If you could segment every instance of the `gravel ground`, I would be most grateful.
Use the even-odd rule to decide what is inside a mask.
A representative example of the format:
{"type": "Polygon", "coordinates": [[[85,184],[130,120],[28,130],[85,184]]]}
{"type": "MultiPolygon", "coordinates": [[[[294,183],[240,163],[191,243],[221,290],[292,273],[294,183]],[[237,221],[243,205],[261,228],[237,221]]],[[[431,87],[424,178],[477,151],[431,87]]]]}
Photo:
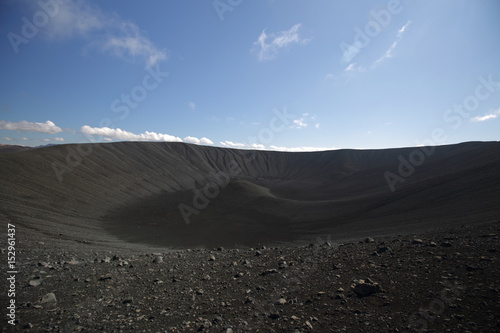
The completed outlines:
{"type": "MultiPolygon", "coordinates": [[[[369,238],[342,244],[331,243],[328,237],[308,246],[286,246],[275,248],[254,248],[168,251],[148,248],[106,248],[68,241],[67,245],[52,247],[51,242],[21,239],[17,245],[16,306],[15,326],[3,323],[4,332],[291,332],[500,332],[500,279],[499,250],[500,221],[476,225],[467,225],[430,233],[373,239],[369,238]]],[[[7,248],[2,248],[2,256],[7,257],[7,248]]]]}

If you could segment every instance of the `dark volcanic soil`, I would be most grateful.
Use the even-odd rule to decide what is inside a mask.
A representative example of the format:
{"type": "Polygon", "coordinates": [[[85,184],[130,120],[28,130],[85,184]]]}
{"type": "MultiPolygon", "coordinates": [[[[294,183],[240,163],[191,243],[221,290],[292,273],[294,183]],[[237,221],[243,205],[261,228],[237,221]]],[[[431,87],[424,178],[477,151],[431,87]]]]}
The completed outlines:
{"type": "Polygon", "coordinates": [[[10,332],[264,332],[500,332],[499,274],[500,196],[500,142],[474,142],[448,146],[361,151],[345,150],[309,153],[288,153],[234,150],[175,143],[125,143],[65,145],[0,154],[0,210],[4,287],[0,294],[2,317],[6,319],[7,303],[16,299],[16,326],[2,322],[3,331],[10,332]],[[15,299],[7,295],[8,222],[15,225],[16,274],[15,299]],[[193,199],[216,179],[227,179],[187,222],[179,211],[179,204],[195,206],[193,199]],[[392,192],[384,173],[406,173],[392,192]],[[432,151],[409,172],[400,163],[432,151]]]}
{"type": "Polygon", "coordinates": [[[95,251],[92,245],[76,243],[74,248],[56,250],[48,243],[22,242],[18,254],[17,324],[15,330],[4,323],[4,331],[49,332],[403,332],[500,332],[500,279],[499,252],[500,222],[473,226],[462,226],[437,232],[340,244],[328,243],[328,237],[308,246],[249,249],[186,250],[171,252],[147,253],[127,250],[95,251]],[[368,281],[366,289],[379,291],[361,298],[353,291],[352,285],[362,279],[368,281]],[[41,303],[42,297],[52,292],[57,300],[41,303]]]}

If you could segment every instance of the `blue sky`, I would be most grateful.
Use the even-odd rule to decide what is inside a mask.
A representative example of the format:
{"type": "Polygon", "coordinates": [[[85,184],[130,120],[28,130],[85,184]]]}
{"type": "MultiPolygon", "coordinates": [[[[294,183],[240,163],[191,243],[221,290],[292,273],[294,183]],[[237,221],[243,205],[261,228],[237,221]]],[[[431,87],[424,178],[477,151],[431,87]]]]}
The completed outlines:
{"type": "Polygon", "coordinates": [[[245,0],[123,1],[74,1],[64,0],[14,1],[3,2],[0,8],[0,52],[2,56],[0,83],[0,143],[34,146],[50,143],[105,142],[131,140],[156,141],[179,141],[216,146],[294,151],[345,148],[381,148],[454,143],[468,141],[499,141],[500,131],[500,19],[500,2],[495,0],[351,1],[245,0]]]}

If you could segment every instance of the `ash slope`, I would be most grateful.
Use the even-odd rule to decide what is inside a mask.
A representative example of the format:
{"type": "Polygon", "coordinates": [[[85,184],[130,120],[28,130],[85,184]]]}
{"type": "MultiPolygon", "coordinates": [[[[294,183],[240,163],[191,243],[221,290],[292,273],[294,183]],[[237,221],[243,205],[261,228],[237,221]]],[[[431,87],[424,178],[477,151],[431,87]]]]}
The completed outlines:
{"type": "Polygon", "coordinates": [[[450,224],[495,221],[500,217],[500,142],[471,143],[425,148],[432,152],[404,181],[396,184],[396,191],[391,191],[384,176],[386,171],[397,174],[402,158],[408,161],[417,148],[374,150],[343,150],[322,152],[296,153],[236,150],[176,143],[149,143],[124,142],[118,143],[56,146],[0,155],[0,217],[23,227],[26,232],[59,240],[73,240],[105,244],[140,243],[172,248],[228,246],[253,246],[295,241],[306,241],[326,233],[332,238],[342,240],[372,235],[412,232],[450,224]],[[191,215],[188,225],[179,211],[178,204],[194,207],[195,189],[202,189],[216,178],[215,174],[231,175],[231,181],[202,209],[191,215]]]}

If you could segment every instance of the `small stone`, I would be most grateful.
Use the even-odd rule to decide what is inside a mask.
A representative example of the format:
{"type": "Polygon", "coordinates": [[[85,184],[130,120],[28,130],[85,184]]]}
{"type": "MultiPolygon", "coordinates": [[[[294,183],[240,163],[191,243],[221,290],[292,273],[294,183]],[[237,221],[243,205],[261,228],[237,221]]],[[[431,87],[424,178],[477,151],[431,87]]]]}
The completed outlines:
{"type": "Polygon", "coordinates": [[[393,252],[391,248],[386,246],[382,247],[381,247],[377,249],[377,253],[384,253],[388,252],[391,253],[393,252]]]}
{"type": "Polygon", "coordinates": [[[273,320],[277,319],[281,316],[277,313],[270,313],[269,318],[273,320]]]}
{"type": "Polygon", "coordinates": [[[437,244],[433,241],[432,240],[429,244],[430,247],[437,247],[437,244]]]}
{"type": "Polygon", "coordinates": [[[163,257],[161,256],[156,256],[153,261],[153,263],[160,264],[158,263],[163,263],[163,257]]]}
{"type": "Polygon", "coordinates": [[[376,241],[372,238],[370,237],[366,237],[368,238],[365,238],[364,242],[367,243],[373,243],[376,241]]]}
{"type": "Polygon", "coordinates": [[[368,281],[360,280],[359,281],[351,286],[354,292],[360,297],[365,297],[382,291],[381,286],[376,283],[372,283],[372,281],[368,281]]]}
{"type": "Polygon", "coordinates": [[[39,286],[42,282],[42,279],[38,277],[36,278],[35,278],[29,281],[29,285],[35,287],[39,286]]]}
{"type": "Polygon", "coordinates": [[[33,328],[33,325],[31,323],[27,323],[27,324],[23,326],[23,329],[29,329],[33,328]]]}
{"type": "Polygon", "coordinates": [[[263,276],[271,274],[275,274],[279,272],[275,269],[269,269],[261,273],[262,277],[263,276]]]}
{"type": "Polygon", "coordinates": [[[412,244],[423,244],[423,240],[418,238],[416,238],[412,240],[412,244]]]}
{"type": "Polygon", "coordinates": [[[313,328],[312,324],[308,321],[305,322],[305,327],[306,327],[312,330],[313,328]]]}
{"type": "Polygon", "coordinates": [[[210,255],[209,260],[210,261],[215,261],[216,259],[214,255],[210,255]]]}
{"type": "Polygon", "coordinates": [[[44,304],[47,303],[56,303],[57,301],[56,297],[54,293],[47,293],[47,294],[43,296],[40,300],[40,303],[44,304]]]}
{"type": "Polygon", "coordinates": [[[277,305],[283,305],[287,303],[286,299],[282,298],[280,298],[274,303],[277,305]]]}
{"type": "Polygon", "coordinates": [[[262,253],[261,251],[256,251],[255,254],[255,256],[259,256],[263,254],[262,253]]]}
{"type": "Polygon", "coordinates": [[[233,333],[233,329],[231,328],[227,328],[225,332],[226,333],[233,333]]]}

